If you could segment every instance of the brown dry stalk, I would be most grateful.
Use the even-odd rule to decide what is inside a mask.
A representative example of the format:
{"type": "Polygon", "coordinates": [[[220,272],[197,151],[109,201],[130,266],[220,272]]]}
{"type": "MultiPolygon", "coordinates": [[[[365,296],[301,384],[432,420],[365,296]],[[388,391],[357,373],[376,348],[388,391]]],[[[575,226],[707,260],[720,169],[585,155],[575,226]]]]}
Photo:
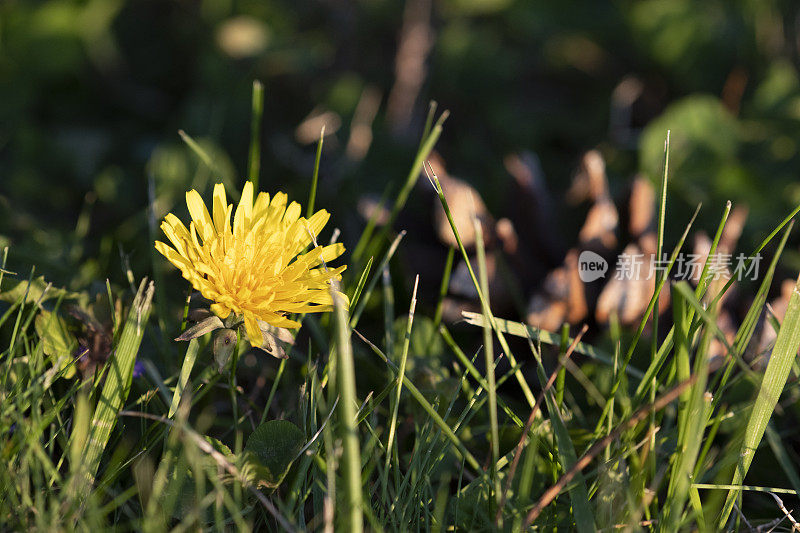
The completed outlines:
{"type": "Polygon", "coordinates": [[[544,396],[552,386],[556,379],[559,372],[566,361],[571,356],[581,339],[588,329],[588,325],[584,325],[580,331],[573,340],[566,351],[564,356],[558,363],[544,387],[538,396],[529,416],[516,447],[514,453],[514,457],[510,466],[506,482],[498,507],[497,513],[495,519],[495,523],[499,524],[506,501],[507,495],[511,487],[522,452],[526,438],[531,429],[533,423],[537,414],[544,396]]]}

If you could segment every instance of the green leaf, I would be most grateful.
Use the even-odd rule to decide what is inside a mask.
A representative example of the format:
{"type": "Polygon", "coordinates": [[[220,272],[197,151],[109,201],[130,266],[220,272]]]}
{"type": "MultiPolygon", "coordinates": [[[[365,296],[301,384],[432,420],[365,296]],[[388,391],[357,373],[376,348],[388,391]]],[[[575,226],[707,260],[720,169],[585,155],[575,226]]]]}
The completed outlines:
{"type": "Polygon", "coordinates": [[[78,299],[80,295],[62,288],[55,288],[45,280],[43,276],[31,280],[29,288],[28,280],[11,280],[6,284],[8,288],[0,293],[0,301],[15,303],[25,298],[24,303],[34,303],[39,301],[43,302],[52,299],[56,299],[60,297],[64,299],[71,300],[78,299]]]}
{"type": "Polygon", "coordinates": [[[67,368],[64,377],[71,379],[75,374],[75,367],[72,363],[73,355],[77,346],[77,341],[69,332],[65,321],[56,314],[43,310],[35,318],[35,329],[42,342],[42,348],[44,353],[51,358],[52,363],[59,366],[59,370],[67,368]]]}
{"type": "Polygon", "coordinates": [[[251,478],[259,486],[264,486],[268,488],[275,488],[281,483],[305,442],[305,435],[299,427],[287,420],[273,420],[264,423],[257,427],[248,439],[245,447],[243,471],[246,478],[251,478]]]}

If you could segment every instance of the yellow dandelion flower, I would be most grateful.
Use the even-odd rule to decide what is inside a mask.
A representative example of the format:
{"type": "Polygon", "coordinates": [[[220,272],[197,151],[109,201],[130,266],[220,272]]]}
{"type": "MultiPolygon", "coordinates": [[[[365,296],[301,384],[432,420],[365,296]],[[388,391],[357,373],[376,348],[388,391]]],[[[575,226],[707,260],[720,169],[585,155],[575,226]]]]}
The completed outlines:
{"type": "Polygon", "coordinates": [[[287,313],[304,313],[328,311],[332,309],[331,279],[339,279],[346,266],[327,268],[326,263],[340,256],[345,251],[342,243],[315,247],[303,253],[331,217],[327,211],[321,209],[309,218],[301,217],[301,206],[293,201],[287,207],[287,195],[279,192],[272,197],[262,191],[253,201],[254,189],[252,183],[247,181],[234,214],[232,205],[227,203],[225,189],[221,183],[214,187],[212,214],[207,209],[199,193],[193,189],[186,194],[186,201],[192,219],[188,228],[171,212],[160,225],[172,246],[156,240],[155,248],[180,270],[183,276],[206,298],[214,302],[210,309],[223,320],[233,313],[242,317],[248,337],[253,345],[260,346],[264,340],[259,321],[281,328],[299,327],[298,323],[286,317],[287,313]]]}

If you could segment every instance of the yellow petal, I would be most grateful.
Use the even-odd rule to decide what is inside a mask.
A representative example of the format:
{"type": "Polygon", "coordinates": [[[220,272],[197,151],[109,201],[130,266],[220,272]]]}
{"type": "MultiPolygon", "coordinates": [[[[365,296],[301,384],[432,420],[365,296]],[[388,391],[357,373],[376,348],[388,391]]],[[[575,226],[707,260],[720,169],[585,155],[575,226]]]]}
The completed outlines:
{"type": "Polygon", "coordinates": [[[298,313],[303,313],[326,312],[333,310],[332,304],[322,305],[316,305],[308,303],[302,302],[295,303],[290,303],[285,305],[284,308],[287,312],[298,313]]]}
{"type": "Polygon", "coordinates": [[[327,223],[330,218],[330,214],[325,210],[320,210],[315,213],[306,221],[309,231],[314,235],[318,235],[327,223]]]}
{"type": "Polygon", "coordinates": [[[343,243],[335,243],[330,245],[318,247],[308,252],[301,257],[306,258],[309,265],[309,268],[317,265],[323,262],[327,263],[343,254],[345,250],[343,243]]]}
{"type": "Polygon", "coordinates": [[[183,256],[166,244],[160,241],[156,241],[155,246],[156,250],[167,258],[171,263],[184,272],[193,271],[193,265],[183,256]]]}
{"type": "Polygon", "coordinates": [[[322,210],[314,214],[310,219],[300,218],[287,232],[286,237],[287,245],[291,254],[295,255],[313,241],[317,240],[320,233],[326,224],[330,217],[329,212],[322,210]]]}
{"type": "Polygon", "coordinates": [[[292,202],[288,207],[285,212],[283,218],[283,222],[286,227],[290,226],[294,223],[299,219],[301,213],[301,209],[300,205],[296,202],[292,202]]]}
{"type": "Polygon", "coordinates": [[[270,207],[278,209],[284,209],[288,200],[288,196],[283,192],[277,192],[270,203],[270,207]]]}
{"type": "Polygon", "coordinates": [[[291,329],[300,327],[299,323],[276,313],[263,313],[260,317],[261,320],[266,322],[276,327],[281,327],[291,329]]]}
{"type": "Polygon", "coordinates": [[[256,317],[248,313],[244,318],[246,331],[251,344],[254,346],[261,346],[264,341],[261,330],[258,325],[258,321],[256,317]]]}
{"type": "Polygon", "coordinates": [[[189,239],[188,231],[186,227],[180,219],[172,213],[168,213],[165,218],[162,224],[162,228],[165,224],[167,225],[172,228],[172,229],[179,238],[185,239],[189,239]]]}
{"type": "Polygon", "coordinates": [[[260,192],[257,197],[253,207],[253,212],[252,214],[254,222],[265,215],[270,205],[270,198],[269,194],[264,192],[260,192]]]}
{"type": "Polygon", "coordinates": [[[234,216],[233,234],[242,239],[243,232],[249,229],[250,225],[253,208],[253,184],[249,180],[244,186],[241,197],[234,216]]]}
{"type": "Polygon", "coordinates": [[[210,306],[211,311],[220,318],[223,319],[227,318],[230,314],[231,310],[223,304],[215,303],[210,306]]]}
{"type": "Polygon", "coordinates": [[[227,210],[227,204],[226,195],[224,187],[221,183],[217,183],[214,188],[213,195],[213,216],[215,229],[218,234],[222,234],[225,229],[225,217],[227,210]]]}
{"type": "Polygon", "coordinates": [[[207,209],[199,193],[194,189],[186,193],[187,207],[200,235],[204,241],[210,238],[213,230],[213,226],[211,218],[207,209]]]}
{"type": "Polygon", "coordinates": [[[179,220],[177,222],[171,221],[167,218],[161,225],[162,230],[176,250],[182,255],[187,256],[187,246],[191,246],[191,238],[187,230],[179,220]]]}
{"type": "Polygon", "coordinates": [[[282,192],[277,192],[271,200],[269,208],[265,216],[266,220],[265,224],[275,225],[282,219],[286,208],[287,199],[288,199],[286,194],[282,192]]]}

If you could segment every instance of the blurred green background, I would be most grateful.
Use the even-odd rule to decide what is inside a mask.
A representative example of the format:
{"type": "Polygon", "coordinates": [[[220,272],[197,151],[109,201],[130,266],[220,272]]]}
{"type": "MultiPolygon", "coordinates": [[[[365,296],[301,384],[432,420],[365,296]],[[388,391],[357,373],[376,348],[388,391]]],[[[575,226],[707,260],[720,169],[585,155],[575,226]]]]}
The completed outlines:
{"type": "MultiPolygon", "coordinates": [[[[637,172],[658,176],[666,129],[672,129],[672,181],[670,232],[677,233],[698,201],[704,202],[702,227],[713,229],[726,200],[745,202],[751,207],[745,243],[768,231],[800,198],[798,143],[800,139],[800,4],[791,0],[625,1],[526,2],[507,0],[310,1],[224,0],[5,0],[0,3],[0,245],[12,245],[12,266],[33,264],[54,281],[78,287],[105,277],[124,280],[121,257],[129,257],[137,277],[150,270],[149,193],[155,198],[155,219],[172,209],[181,212],[185,189],[194,185],[207,193],[209,184],[219,178],[239,187],[246,171],[252,80],[262,80],[265,87],[261,187],[265,190],[283,189],[302,202],[307,196],[318,129],[325,122],[327,130],[318,204],[331,210],[351,247],[364,223],[355,213],[359,195],[399,186],[409,169],[430,99],[452,112],[437,148],[452,172],[478,187],[495,216],[503,216],[509,178],[502,158],[519,150],[536,152],[553,195],[561,199],[585,150],[597,147],[606,158],[612,192],[619,193],[637,172]],[[199,140],[214,158],[214,171],[201,164],[177,135],[180,128],[199,140]]],[[[571,233],[569,209],[561,214],[566,239],[571,233]]]]}

